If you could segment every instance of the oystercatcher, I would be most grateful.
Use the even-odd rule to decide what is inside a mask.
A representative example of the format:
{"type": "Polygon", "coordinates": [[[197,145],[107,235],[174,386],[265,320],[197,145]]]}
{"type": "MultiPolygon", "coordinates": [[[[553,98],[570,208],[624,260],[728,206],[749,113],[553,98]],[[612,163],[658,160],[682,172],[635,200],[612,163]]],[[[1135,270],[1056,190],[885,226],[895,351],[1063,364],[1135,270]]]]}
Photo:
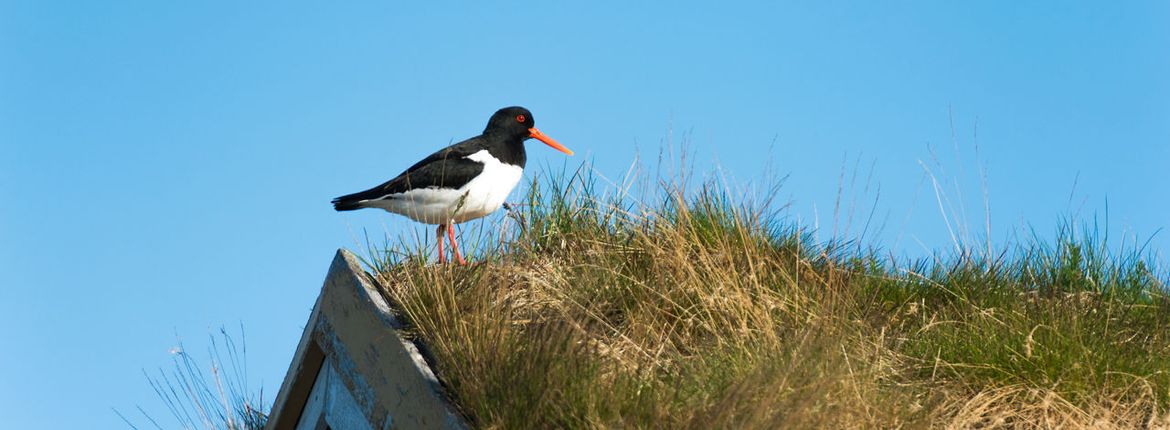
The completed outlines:
{"type": "Polygon", "coordinates": [[[331,200],[336,211],[345,211],[366,208],[379,208],[427,224],[438,224],[436,231],[439,264],[444,262],[443,237],[445,232],[450,242],[454,257],[460,264],[466,264],[455,241],[454,224],[484,217],[500,208],[511,191],[521,178],[526,159],[524,141],[532,137],[570,156],[573,152],[535,128],[533,116],[529,110],[519,106],[502,108],[493,114],[482,134],[447,147],[421,160],[393,179],[368,190],[339,197],[331,200]]]}

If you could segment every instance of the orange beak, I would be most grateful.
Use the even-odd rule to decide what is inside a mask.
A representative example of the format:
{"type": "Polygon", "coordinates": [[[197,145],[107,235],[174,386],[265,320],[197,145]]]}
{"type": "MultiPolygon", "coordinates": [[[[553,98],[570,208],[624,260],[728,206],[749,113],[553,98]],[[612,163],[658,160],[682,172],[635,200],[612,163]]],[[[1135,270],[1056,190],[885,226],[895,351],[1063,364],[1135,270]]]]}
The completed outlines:
{"type": "Polygon", "coordinates": [[[570,150],[546,135],[534,127],[529,129],[531,137],[537,139],[551,147],[568,155],[574,155],[573,151],[570,150]]]}

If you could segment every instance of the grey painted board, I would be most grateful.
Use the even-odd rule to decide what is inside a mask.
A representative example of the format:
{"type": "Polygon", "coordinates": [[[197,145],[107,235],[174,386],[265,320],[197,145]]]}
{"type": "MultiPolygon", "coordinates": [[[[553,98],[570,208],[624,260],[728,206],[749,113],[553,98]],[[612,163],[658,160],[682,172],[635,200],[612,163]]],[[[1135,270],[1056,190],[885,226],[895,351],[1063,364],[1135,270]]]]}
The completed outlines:
{"type": "Polygon", "coordinates": [[[296,426],[296,430],[323,430],[327,429],[372,430],[367,419],[344,383],[331,361],[325,364],[318,373],[308,401],[296,426]]]}
{"type": "Polygon", "coordinates": [[[365,422],[371,429],[416,428],[462,429],[467,427],[415,345],[398,331],[402,328],[383,297],[373,286],[353,255],[340,249],[335,258],[277,398],[267,429],[295,429],[301,417],[323,410],[327,421],[332,407],[329,398],[342,398],[340,392],[328,391],[342,386],[351,402],[337,402],[339,408],[344,407],[346,412],[337,412],[339,418],[364,417],[365,422]],[[315,404],[318,388],[335,394],[320,399],[324,404],[315,404]]]}
{"type": "Polygon", "coordinates": [[[312,389],[299,417],[295,430],[324,430],[328,428],[325,420],[326,400],[328,392],[327,383],[330,366],[325,364],[316,375],[312,389]]]}

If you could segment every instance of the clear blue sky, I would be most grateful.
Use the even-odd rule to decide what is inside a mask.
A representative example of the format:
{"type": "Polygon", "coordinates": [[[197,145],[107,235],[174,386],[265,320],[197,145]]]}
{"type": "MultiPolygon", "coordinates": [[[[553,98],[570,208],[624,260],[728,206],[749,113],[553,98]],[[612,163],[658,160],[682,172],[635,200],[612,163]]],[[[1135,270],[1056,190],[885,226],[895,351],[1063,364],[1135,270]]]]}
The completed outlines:
{"type": "MultiPolygon", "coordinates": [[[[652,159],[669,132],[690,135],[700,174],[718,166],[739,184],[766,180],[767,171],[792,175],[782,191],[795,219],[829,228],[842,166],[860,166],[857,207],[877,197],[883,244],[911,256],[948,246],[950,239],[919,161],[934,169],[977,231],[982,219],[979,165],[986,165],[994,238],[1007,240],[1024,226],[1048,235],[1060,217],[1104,215],[1107,200],[1111,232],[1143,240],[1170,224],[1170,25],[1170,3],[1046,2],[805,2],[723,5],[707,2],[650,6],[616,3],[582,5],[347,2],[328,6],[287,2],[6,1],[0,1],[0,313],[7,326],[0,340],[0,421],[13,428],[121,428],[111,407],[132,413],[136,404],[168,419],[139,371],[168,366],[176,333],[198,354],[216,327],[245,325],[252,379],[274,398],[332,255],[338,247],[355,247],[355,231],[419,231],[406,219],[372,211],[334,214],[328,199],[387,179],[442,145],[477,134],[495,108],[519,104],[532,109],[539,127],[579,153],[567,162],[593,159],[600,173],[615,177],[640,153],[652,159]],[[931,159],[928,144],[935,147],[944,172],[931,159]],[[872,188],[860,193],[872,167],[872,188]]],[[[536,143],[530,146],[530,168],[566,163],[563,155],[536,143]]],[[[1151,246],[1163,255],[1170,243],[1163,232],[1151,246]]]]}

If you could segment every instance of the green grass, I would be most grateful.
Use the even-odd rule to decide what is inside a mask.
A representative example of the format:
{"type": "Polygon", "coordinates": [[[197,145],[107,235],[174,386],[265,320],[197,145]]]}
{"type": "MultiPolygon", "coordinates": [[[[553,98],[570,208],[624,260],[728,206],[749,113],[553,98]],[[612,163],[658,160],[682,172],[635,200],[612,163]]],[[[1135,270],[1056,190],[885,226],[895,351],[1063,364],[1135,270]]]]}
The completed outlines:
{"type": "Polygon", "coordinates": [[[1140,249],[1112,252],[1102,237],[1064,227],[1053,242],[1034,240],[997,254],[957,253],[957,257],[898,263],[856,246],[814,243],[807,232],[771,212],[769,202],[755,205],[713,182],[689,191],[669,183],[634,200],[629,189],[599,190],[584,168],[570,177],[554,175],[533,181],[523,203],[501,223],[462,231],[477,261],[469,267],[429,264],[423,243],[412,253],[396,248],[370,257],[387,295],[433,355],[438,374],[474,425],[485,428],[586,428],[615,427],[752,428],[1113,427],[1166,426],[1170,394],[1170,302],[1165,293],[1167,279],[1140,249]]]}

